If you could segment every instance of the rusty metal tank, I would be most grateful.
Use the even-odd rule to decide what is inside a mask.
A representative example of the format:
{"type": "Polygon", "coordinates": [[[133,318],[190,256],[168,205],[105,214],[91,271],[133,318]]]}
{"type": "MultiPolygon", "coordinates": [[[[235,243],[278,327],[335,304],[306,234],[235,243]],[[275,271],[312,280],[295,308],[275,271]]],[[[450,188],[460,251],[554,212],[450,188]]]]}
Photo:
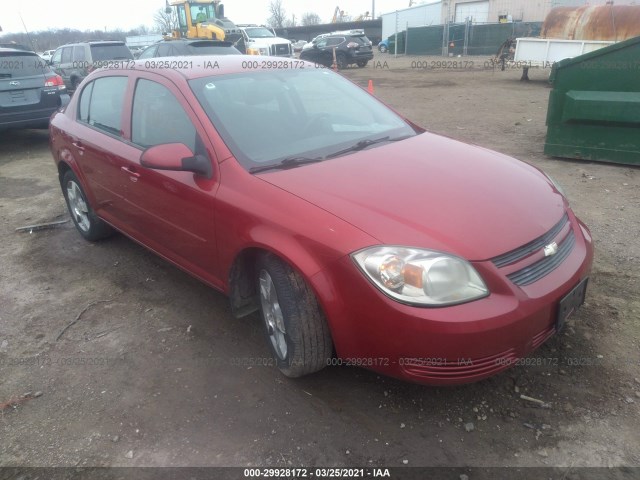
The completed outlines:
{"type": "Polygon", "coordinates": [[[608,4],[599,6],[565,7],[560,7],[552,9],[547,16],[542,27],[541,37],[556,39],[617,41],[622,41],[633,37],[640,36],[640,5],[633,5],[629,6],[608,4]]]}

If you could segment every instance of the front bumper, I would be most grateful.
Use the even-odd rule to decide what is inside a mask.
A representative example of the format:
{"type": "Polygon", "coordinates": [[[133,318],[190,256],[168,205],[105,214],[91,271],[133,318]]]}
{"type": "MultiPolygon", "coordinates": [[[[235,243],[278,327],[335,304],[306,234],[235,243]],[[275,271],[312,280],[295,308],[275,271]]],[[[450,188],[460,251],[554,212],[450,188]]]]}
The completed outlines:
{"type": "Polygon", "coordinates": [[[473,263],[487,284],[491,293],[488,297],[461,305],[439,308],[422,308],[400,304],[383,294],[366,279],[349,257],[344,257],[330,268],[315,275],[311,280],[327,316],[337,353],[343,363],[365,367],[387,375],[419,383],[434,385],[447,385],[467,383],[487,378],[512,366],[518,358],[528,355],[555,333],[556,314],[559,301],[589,274],[593,258],[592,240],[588,229],[571,214],[571,227],[576,238],[575,246],[560,266],[533,284],[519,287],[513,283],[489,261],[473,263]]]}

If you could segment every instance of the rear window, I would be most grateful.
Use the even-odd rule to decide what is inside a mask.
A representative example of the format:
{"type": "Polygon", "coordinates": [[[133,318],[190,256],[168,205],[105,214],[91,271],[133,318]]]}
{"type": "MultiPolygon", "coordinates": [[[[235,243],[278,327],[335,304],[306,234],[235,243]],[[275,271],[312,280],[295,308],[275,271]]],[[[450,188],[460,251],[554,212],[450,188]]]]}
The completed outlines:
{"type": "Polygon", "coordinates": [[[134,59],[132,54],[125,44],[94,44],[90,46],[92,57],[92,61],[95,62],[110,60],[115,60],[134,59]]]}
{"type": "Polygon", "coordinates": [[[50,71],[43,60],[36,54],[25,54],[25,52],[2,52],[0,55],[0,78],[15,78],[32,76],[41,74],[50,71]]]}
{"type": "Polygon", "coordinates": [[[360,35],[358,36],[351,36],[349,40],[355,42],[356,42],[362,45],[370,45],[371,41],[364,35],[360,35]]]}
{"type": "Polygon", "coordinates": [[[187,54],[192,55],[210,55],[241,54],[238,50],[232,46],[224,46],[212,44],[211,42],[197,42],[186,45],[187,54]]]}

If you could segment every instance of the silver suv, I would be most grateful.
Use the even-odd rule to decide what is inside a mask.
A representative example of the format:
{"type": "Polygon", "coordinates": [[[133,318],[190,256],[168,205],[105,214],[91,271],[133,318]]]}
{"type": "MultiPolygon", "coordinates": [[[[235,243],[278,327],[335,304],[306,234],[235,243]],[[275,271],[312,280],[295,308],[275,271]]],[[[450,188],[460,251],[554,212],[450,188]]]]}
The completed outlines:
{"type": "Polygon", "coordinates": [[[83,79],[93,70],[117,62],[126,63],[135,59],[124,42],[120,41],[92,41],[65,45],[58,48],[52,56],[50,63],[54,71],[63,78],[65,84],[69,90],[74,91],[83,79]]]}

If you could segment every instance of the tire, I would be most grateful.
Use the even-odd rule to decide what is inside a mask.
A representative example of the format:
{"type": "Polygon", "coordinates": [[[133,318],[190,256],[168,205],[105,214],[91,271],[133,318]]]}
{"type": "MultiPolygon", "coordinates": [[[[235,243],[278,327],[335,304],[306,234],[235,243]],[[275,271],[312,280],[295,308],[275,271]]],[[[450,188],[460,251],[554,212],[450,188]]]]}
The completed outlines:
{"type": "Polygon", "coordinates": [[[71,80],[71,88],[70,90],[75,93],[78,87],[80,82],[78,78],[73,77],[71,80]]]}
{"type": "Polygon", "coordinates": [[[386,53],[387,51],[387,47],[384,45],[379,45],[378,48],[381,53],[386,53]]]}
{"type": "Polygon", "coordinates": [[[336,61],[338,69],[341,70],[348,68],[349,63],[348,65],[347,59],[345,54],[340,52],[341,53],[337,53],[336,57],[336,61]]]}
{"type": "Polygon", "coordinates": [[[294,378],[319,371],[327,365],[333,355],[333,346],[327,322],[314,294],[302,277],[288,265],[272,254],[266,254],[258,260],[256,272],[257,291],[260,298],[261,314],[269,347],[276,361],[276,365],[285,376],[294,378]]]}
{"type": "Polygon", "coordinates": [[[366,60],[361,60],[357,62],[358,67],[363,68],[368,64],[368,61],[366,60]]]}
{"type": "Polygon", "coordinates": [[[61,185],[70,215],[78,231],[86,240],[95,241],[105,238],[113,234],[113,229],[97,216],[87,200],[85,193],[79,181],[73,172],[69,170],[63,176],[61,185]]]}

